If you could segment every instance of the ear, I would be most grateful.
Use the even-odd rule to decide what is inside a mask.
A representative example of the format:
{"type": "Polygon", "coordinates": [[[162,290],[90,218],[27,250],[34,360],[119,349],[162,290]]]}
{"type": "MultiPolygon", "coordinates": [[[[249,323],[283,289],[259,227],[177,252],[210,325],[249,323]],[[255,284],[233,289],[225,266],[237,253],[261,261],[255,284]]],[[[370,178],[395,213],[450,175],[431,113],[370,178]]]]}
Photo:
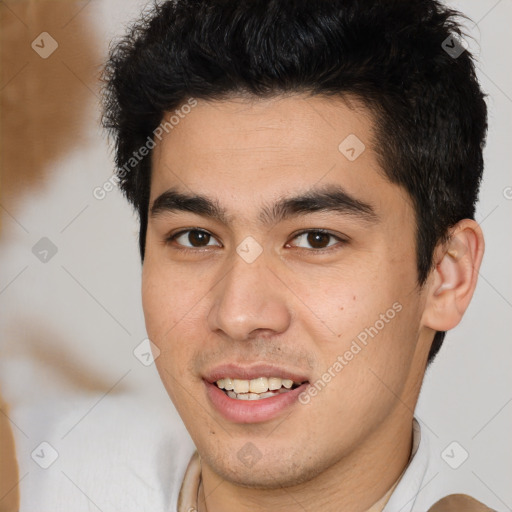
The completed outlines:
{"type": "Polygon", "coordinates": [[[450,230],[450,237],[448,242],[438,245],[434,253],[435,267],[430,278],[425,307],[422,318],[422,325],[437,331],[447,331],[455,327],[461,320],[472,298],[476,285],[479,271],[484,252],[484,240],[482,230],[476,221],[469,219],[463,219],[450,230]]]}

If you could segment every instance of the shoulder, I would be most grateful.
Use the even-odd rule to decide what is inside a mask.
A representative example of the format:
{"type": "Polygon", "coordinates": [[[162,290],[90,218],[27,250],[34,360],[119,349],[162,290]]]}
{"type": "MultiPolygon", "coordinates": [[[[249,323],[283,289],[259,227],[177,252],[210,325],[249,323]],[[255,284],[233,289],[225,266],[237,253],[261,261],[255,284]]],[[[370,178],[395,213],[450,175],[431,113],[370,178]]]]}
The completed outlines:
{"type": "Polygon", "coordinates": [[[495,512],[495,511],[470,496],[463,494],[453,494],[443,498],[437,502],[430,508],[428,512],[495,512]]]}
{"type": "Polygon", "coordinates": [[[27,437],[19,434],[16,439],[16,449],[20,475],[28,474],[20,482],[20,510],[50,510],[57,512],[72,510],[83,510],[88,498],[102,510],[122,510],[126,512],[136,512],[142,510],[173,510],[169,503],[176,500],[183,475],[194,446],[181,422],[168,403],[155,400],[145,400],[146,396],[133,393],[99,393],[75,396],[40,405],[34,404],[17,412],[16,421],[26,429],[27,437]]]}

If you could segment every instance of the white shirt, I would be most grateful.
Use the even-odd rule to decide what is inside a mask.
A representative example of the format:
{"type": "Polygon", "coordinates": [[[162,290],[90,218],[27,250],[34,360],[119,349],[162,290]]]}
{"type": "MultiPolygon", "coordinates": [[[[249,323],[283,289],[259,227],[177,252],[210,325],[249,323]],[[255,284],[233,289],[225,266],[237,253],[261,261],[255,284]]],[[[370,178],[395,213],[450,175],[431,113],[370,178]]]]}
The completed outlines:
{"type": "MultiPolygon", "coordinates": [[[[20,480],[21,512],[87,512],[92,511],[111,512],[176,512],[179,493],[188,464],[196,448],[171,403],[166,409],[158,400],[152,404],[133,394],[100,396],[76,397],[16,411],[15,423],[25,426],[23,434],[14,427],[20,480]],[[40,467],[52,462],[46,469],[40,467]]],[[[383,512],[424,512],[442,497],[458,490],[450,487],[448,479],[443,477],[441,453],[434,453],[430,445],[427,428],[421,428],[415,419],[412,457],[383,512]]]]}

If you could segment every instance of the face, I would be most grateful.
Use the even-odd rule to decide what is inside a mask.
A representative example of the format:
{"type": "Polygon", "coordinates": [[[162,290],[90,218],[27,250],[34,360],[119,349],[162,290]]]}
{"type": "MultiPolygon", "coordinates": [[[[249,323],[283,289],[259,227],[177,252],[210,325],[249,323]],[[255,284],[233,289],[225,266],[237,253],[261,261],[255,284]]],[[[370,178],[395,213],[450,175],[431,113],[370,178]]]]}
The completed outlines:
{"type": "Polygon", "coordinates": [[[226,480],[247,486],[272,488],[308,480],[343,460],[367,450],[371,439],[386,442],[401,422],[410,417],[422,379],[432,333],[420,323],[426,299],[417,285],[414,212],[407,194],[385,178],[372,147],[372,117],[362,108],[348,105],[340,99],[296,95],[262,100],[235,99],[210,102],[199,100],[159,142],[153,152],[149,219],[143,268],[143,304],[148,336],[161,352],[155,363],[167,390],[205,463],[226,480]],[[220,380],[229,394],[214,383],[220,380]]]}

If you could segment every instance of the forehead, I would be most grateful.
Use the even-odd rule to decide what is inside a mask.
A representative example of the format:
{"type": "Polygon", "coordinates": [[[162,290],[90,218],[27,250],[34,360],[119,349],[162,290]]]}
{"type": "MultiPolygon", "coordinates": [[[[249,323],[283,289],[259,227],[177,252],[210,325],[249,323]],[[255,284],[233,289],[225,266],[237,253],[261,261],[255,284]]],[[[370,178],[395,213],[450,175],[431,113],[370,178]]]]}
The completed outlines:
{"type": "MultiPolygon", "coordinates": [[[[195,100],[195,105],[179,116],[180,108],[166,114],[163,121],[172,120],[172,124],[162,138],[156,152],[172,158],[171,151],[175,153],[183,164],[205,156],[214,162],[217,156],[224,157],[230,151],[236,159],[248,151],[254,157],[258,152],[265,160],[290,158],[290,162],[299,162],[302,155],[308,156],[308,160],[329,154],[342,157],[338,146],[351,134],[353,142],[359,140],[367,146],[371,143],[373,122],[371,115],[361,104],[338,97],[310,96],[297,94],[272,98],[238,97],[219,101],[195,100]]],[[[359,143],[358,150],[363,149],[359,143]]]]}
{"type": "Polygon", "coordinates": [[[182,112],[169,113],[166,118],[174,115],[172,128],[165,132],[154,150],[152,162],[152,180],[150,204],[161,194],[170,188],[217,198],[224,204],[229,204],[238,212],[247,211],[251,202],[285,197],[295,191],[302,192],[329,184],[341,185],[351,196],[378,207],[398,202],[407,202],[407,196],[403,190],[388,181],[378,162],[374,148],[373,117],[361,103],[335,97],[291,95],[268,99],[252,98],[235,98],[219,101],[197,100],[195,106],[182,112]]]}

